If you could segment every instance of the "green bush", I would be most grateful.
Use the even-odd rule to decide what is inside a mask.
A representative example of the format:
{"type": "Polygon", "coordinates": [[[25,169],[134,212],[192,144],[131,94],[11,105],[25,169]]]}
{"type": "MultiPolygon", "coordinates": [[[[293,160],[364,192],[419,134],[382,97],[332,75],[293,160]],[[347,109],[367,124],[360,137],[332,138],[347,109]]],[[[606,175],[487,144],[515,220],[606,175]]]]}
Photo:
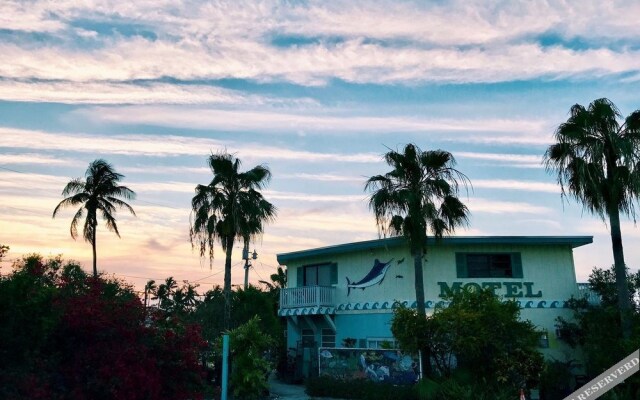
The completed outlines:
{"type": "Polygon", "coordinates": [[[233,360],[230,380],[234,396],[240,399],[259,399],[264,393],[268,392],[268,374],[272,367],[270,363],[266,360],[265,355],[273,343],[273,339],[269,336],[263,333],[260,328],[260,318],[257,315],[245,324],[238,327],[230,332],[230,344],[233,360]]]}
{"type": "MultiPolygon", "coordinates": [[[[489,383],[493,386],[510,387],[512,392],[522,387],[532,387],[536,385],[543,363],[543,358],[537,347],[540,334],[529,320],[520,320],[520,307],[513,301],[504,301],[487,289],[477,291],[461,290],[446,299],[451,301],[448,306],[436,307],[432,316],[426,317],[419,315],[415,310],[401,307],[395,308],[391,330],[403,350],[411,352],[422,351],[424,372],[425,376],[434,379],[449,378],[463,370],[472,372],[470,381],[480,384],[489,383]]],[[[464,384],[468,381],[456,378],[455,382],[464,384]]]]}
{"type": "Polygon", "coordinates": [[[306,388],[307,394],[313,397],[329,397],[345,399],[378,400],[396,399],[409,400],[512,400],[517,398],[518,394],[511,389],[503,389],[470,382],[461,374],[459,378],[453,377],[439,382],[428,379],[421,380],[418,384],[411,386],[394,386],[389,384],[377,383],[362,379],[349,381],[326,377],[313,378],[306,381],[306,388]]]}

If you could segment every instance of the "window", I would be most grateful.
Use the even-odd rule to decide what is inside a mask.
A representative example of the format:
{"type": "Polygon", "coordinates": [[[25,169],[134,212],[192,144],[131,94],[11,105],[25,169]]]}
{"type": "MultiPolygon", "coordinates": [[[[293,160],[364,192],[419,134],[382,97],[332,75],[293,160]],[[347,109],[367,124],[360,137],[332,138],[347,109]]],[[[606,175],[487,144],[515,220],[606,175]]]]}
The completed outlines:
{"type": "Polygon", "coordinates": [[[313,330],[309,329],[302,329],[301,336],[302,342],[302,346],[305,347],[314,347],[315,345],[315,336],[313,330]]]}
{"type": "Polygon", "coordinates": [[[336,337],[335,332],[331,329],[322,329],[322,347],[328,347],[335,348],[336,342],[336,337]]]}
{"type": "Polygon", "coordinates": [[[510,254],[467,254],[467,269],[468,277],[473,278],[498,277],[513,277],[511,262],[511,258],[510,254]]]}
{"type": "Polygon", "coordinates": [[[397,348],[397,343],[395,339],[391,338],[367,338],[366,347],[370,349],[393,349],[397,348]]]}
{"type": "Polygon", "coordinates": [[[322,264],[309,265],[298,268],[298,287],[303,286],[329,286],[337,284],[337,263],[324,263],[322,264]]]}
{"type": "Polygon", "coordinates": [[[520,253],[456,253],[457,273],[457,278],[522,278],[522,266],[520,253]]]}

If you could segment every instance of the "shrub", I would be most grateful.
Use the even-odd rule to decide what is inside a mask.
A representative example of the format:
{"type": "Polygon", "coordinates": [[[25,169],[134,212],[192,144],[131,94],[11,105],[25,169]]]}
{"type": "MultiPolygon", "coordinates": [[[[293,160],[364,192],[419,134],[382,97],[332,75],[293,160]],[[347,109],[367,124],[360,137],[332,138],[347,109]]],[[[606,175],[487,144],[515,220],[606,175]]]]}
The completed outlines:
{"type": "Polygon", "coordinates": [[[182,399],[195,398],[202,388],[201,376],[197,358],[203,344],[198,328],[181,322],[175,318],[160,325],[146,320],[143,305],[130,287],[118,281],[89,277],[75,264],[64,264],[58,257],[47,261],[36,255],[32,255],[19,262],[11,275],[0,277],[0,356],[0,398],[13,399],[98,399],[150,400],[166,398],[182,399]]]}
{"type": "Polygon", "coordinates": [[[488,290],[472,291],[462,290],[449,298],[450,304],[446,307],[438,307],[430,317],[421,316],[414,310],[401,307],[394,310],[391,330],[403,350],[415,352],[421,348],[425,368],[433,367],[433,371],[425,370],[425,375],[432,378],[449,377],[457,370],[473,371],[473,381],[492,386],[507,386],[514,390],[524,386],[535,384],[542,366],[543,359],[537,348],[539,335],[531,321],[520,321],[520,307],[513,301],[504,302],[488,290]]]}
{"type": "Polygon", "coordinates": [[[271,364],[266,358],[266,354],[273,343],[273,339],[260,330],[260,318],[256,316],[243,325],[230,332],[230,346],[233,357],[232,370],[230,379],[234,396],[240,399],[258,399],[266,392],[268,392],[268,374],[271,369],[271,364]]]}
{"type": "Polygon", "coordinates": [[[413,386],[395,386],[382,383],[378,383],[363,379],[357,380],[341,380],[327,377],[309,378],[305,383],[307,394],[314,397],[329,397],[349,399],[383,400],[392,399],[417,400],[417,393],[413,386]]]}

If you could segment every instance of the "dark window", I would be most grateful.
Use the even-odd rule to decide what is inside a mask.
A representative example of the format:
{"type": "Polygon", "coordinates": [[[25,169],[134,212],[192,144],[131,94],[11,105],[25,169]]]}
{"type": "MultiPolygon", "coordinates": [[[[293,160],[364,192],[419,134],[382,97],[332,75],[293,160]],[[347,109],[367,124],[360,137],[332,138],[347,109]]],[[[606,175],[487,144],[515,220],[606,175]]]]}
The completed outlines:
{"type": "Polygon", "coordinates": [[[311,265],[302,267],[303,269],[303,279],[302,286],[330,286],[337,283],[337,265],[334,263],[326,263],[324,264],[311,265]]]}
{"type": "Polygon", "coordinates": [[[522,267],[520,253],[457,253],[456,256],[458,278],[522,278],[522,267]]]}
{"type": "Polygon", "coordinates": [[[467,269],[469,278],[511,277],[513,276],[511,262],[511,258],[510,254],[467,254],[467,269]]]}
{"type": "Polygon", "coordinates": [[[314,347],[315,345],[315,335],[312,329],[302,329],[302,336],[301,334],[302,343],[303,347],[314,347]]]}
{"type": "Polygon", "coordinates": [[[321,334],[322,332],[322,347],[328,347],[335,348],[336,342],[336,336],[334,331],[330,329],[322,329],[321,334]]]}

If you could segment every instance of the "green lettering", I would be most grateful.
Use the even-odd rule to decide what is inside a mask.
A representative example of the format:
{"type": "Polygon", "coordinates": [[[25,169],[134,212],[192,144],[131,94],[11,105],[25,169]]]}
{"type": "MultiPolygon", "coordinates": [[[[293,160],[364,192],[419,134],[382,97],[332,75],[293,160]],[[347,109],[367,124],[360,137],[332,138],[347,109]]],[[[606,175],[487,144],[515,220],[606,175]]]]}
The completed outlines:
{"type": "Polygon", "coordinates": [[[524,282],[523,284],[526,290],[524,297],[542,297],[542,294],[540,290],[535,294],[533,294],[533,290],[532,288],[534,284],[533,282],[524,282]]]}
{"type": "Polygon", "coordinates": [[[453,282],[450,288],[446,282],[437,282],[440,288],[440,297],[443,298],[452,296],[455,294],[459,293],[462,288],[462,283],[460,282],[453,282]]]}
{"type": "Polygon", "coordinates": [[[520,282],[505,282],[504,285],[506,289],[506,292],[505,297],[523,297],[523,293],[520,289],[522,288],[522,283],[520,282]]]}
{"type": "Polygon", "coordinates": [[[481,291],[481,287],[479,284],[472,282],[470,282],[464,285],[464,289],[471,292],[475,292],[476,293],[481,291]]]}
{"type": "Polygon", "coordinates": [[[501,283],[497,282],[483,282],[482,285],[483,288],[489,288],[495,296],[496,292],[496,289],[498,289],[502,287],[501,283]]]}

